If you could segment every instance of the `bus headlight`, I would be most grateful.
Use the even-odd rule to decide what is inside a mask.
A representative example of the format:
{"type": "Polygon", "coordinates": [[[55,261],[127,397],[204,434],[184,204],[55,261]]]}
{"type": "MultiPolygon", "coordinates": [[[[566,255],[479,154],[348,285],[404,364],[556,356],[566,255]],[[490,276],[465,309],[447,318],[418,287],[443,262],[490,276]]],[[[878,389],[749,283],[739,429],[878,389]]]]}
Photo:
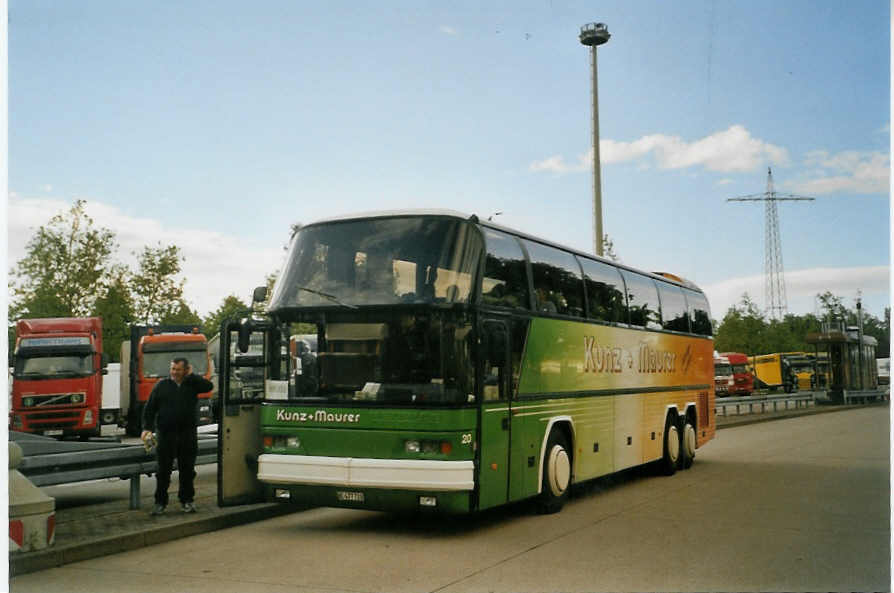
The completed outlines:
{"type": "Polygon", "coordinates": [[[293,436],[289,437],[277,435],[276,436],[270,435],[265,435],[263,438],[263,446],[267,448],[277,448],[281,449],[290,448],[299,448],[301,444],[299,437],[293,436]]]}
{"type": "Polygon", "coordinates": [[[452,442],[446,440],[442,441],[426,440],[409,440],[405,442],[405,449],[407,453],[415,453],[436,454],[434,453],[449,454],[452,450],[452,442]]]}

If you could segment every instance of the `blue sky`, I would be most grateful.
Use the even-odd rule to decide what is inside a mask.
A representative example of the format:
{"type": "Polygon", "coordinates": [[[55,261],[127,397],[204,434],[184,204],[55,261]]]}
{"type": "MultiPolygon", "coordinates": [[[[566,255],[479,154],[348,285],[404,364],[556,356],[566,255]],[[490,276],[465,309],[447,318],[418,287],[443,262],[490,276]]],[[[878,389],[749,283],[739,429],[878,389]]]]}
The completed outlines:
{"type": "Polygon", "coordinates": [[[9,133],[8,268],[15,264],[33,230],[80,197],[97,222],[118,232],[119,260],[132,262],[131,252],[156,241],[178,244],[184,251],[187,299],[203,316],[230,293],[248,299],[251,289],[279,266],[291,224],[357,211],[436,207],[486,215],[500,211],[499,223],[581,249],[592,249],[591,105],[589,55],[577,38],[582,24],[605,22],[613,38],[599,49],[599,88],[604,228],[622,262],[649,270],[672,271],[704,287],[718,320],[745,290],[762,306],[764,210],[761,204],[728,203],[725,198],[763,192],[771,166],[777,191],[815,196],[816,202],[779,203],[780,229],[790,312],[814,312],[814,294],[830,289],[852,307],[859,289],[869,312],[879,317],[890,300],[890,4],[884,1],[476,2],[60,2],[9,1],[9,133]]]}

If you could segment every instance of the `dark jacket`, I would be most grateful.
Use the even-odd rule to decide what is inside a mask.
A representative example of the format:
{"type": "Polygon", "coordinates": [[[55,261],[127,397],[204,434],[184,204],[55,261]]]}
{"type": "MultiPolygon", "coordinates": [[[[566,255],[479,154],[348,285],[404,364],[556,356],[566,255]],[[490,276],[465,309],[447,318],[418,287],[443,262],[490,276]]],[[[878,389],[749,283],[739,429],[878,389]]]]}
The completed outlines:
{"type": "Polygon", "coordinates": [[[197,424],[197,406],[198,394],[213,390],[213,385],[209,380],[194,374],[185,376],[179,387],[172,378],[161,379],[154,387],[143,411],[143,428],[150,431],[164,433],[191,431],[194,432],[197,424]]]}

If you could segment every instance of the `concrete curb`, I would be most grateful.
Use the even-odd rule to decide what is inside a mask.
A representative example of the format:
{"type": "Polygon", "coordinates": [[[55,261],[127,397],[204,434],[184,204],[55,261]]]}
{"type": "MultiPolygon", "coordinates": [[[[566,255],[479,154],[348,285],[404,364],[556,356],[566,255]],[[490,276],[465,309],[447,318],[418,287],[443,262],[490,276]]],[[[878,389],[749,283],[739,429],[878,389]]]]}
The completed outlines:
{"type": "Polygon", "coordinates": [[[19,555],[9,554],[9,573],[11,577],[56,567],[71,563],[136,549],[190,536],[276,517],[294,512],[302,508],[284,503],[265,503],[223,514],[209,517],[198,516],[192,520],[157,527],[146,530],[111,536],[86,542],[80,542],[19,555]]]}

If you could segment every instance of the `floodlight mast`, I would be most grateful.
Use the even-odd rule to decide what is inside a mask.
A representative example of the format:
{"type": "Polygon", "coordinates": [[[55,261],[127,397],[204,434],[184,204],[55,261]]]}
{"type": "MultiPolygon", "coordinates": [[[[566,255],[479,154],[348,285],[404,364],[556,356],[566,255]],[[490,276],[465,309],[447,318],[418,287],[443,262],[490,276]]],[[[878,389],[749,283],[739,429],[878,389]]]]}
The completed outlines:
{"type": "Polygon", "coordinates": [[[593,179],[594,195],[593,199],[594,219],[594,251],[598,256],[603,256],[603,239],[601,193],[601,181],[599,139],[598,88],[597,53],[597,47],[607,42],[611,36],[604,23],[590,23],[581,27],[579,39],[582,44],[590,47],[590,53],[592,72],[592,100],[593,106],[592,110],[593,148],[593,179]]]}

